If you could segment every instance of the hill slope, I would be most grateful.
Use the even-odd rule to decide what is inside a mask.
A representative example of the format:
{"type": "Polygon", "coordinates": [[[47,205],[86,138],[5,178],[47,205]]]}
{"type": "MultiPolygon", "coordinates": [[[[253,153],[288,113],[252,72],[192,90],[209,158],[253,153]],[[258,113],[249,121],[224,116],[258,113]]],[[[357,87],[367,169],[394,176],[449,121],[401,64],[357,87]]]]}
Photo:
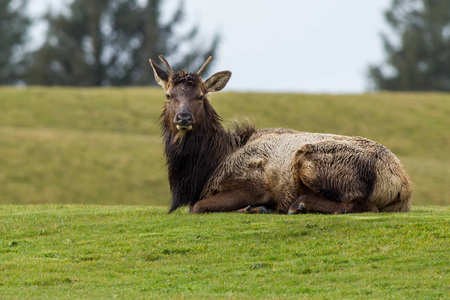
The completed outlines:
{"type": "MultiPolygon", "coordinates": [[[[170,198],[158,125],[158,119],[164,99],[162,90],[150,88],[94,89],[41,88],[0,88],[0,204],[57,203],[128,204],[167,205],[170,198]]],[[[298,130],[363,136],[384,144],[399,157],[411,176],[415,186],[413,205],[441,204],[450,205],[450,158],[448,152],[450,145],[450,94],[424,94],[386,93],[362,95],[338,95],[268,94],[222,92],[211,96],[212,103],[227,124],[233,119],[248,119],[260,127],[286,127],[298,130]]]]}

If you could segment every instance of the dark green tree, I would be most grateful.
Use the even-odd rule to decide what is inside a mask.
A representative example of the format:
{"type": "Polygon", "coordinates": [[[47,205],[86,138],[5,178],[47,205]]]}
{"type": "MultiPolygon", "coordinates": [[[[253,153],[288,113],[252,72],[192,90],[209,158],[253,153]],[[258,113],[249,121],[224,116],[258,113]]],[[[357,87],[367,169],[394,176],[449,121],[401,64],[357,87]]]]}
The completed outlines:
{"type": "Polygon", "coordinates": [[[74,0],[70,6],[68,12],[55,15],[47,14],[46,18],[49,26],[46,40],[42,47],[30,56],[30,62],[27,74],[27,80],[28,84],[57,85],[96,86],[105,85],[147,85],[154,84],[153,75],[148,59],[156,59],[161,53],[173,62],[174,67],[190,69],[199,68],[207,57],[214,54],[219,40],[217,34],[210,43],[202,43],[198,35],[199,31],[196,26],[188,30],[181,32],[177,29],[183,26],[184,7],[182,2],[167,22],[161,21],[161,8],[163,0],[148,0],[143,3],[137,0],[74,0]]]}
{"type": "Polygon", "coordinates": [[[391,40],[386,34],[382,35],[385,51],[387,55],[387,60],[385,64],[369,67],[369,75],[376,89],[383,90],[395,90],[450,91],[450,1],[446,0],[393,0],[391,6],[384,14],[395,38],[391,40]]]}
{"type": "Polygon", "coordinates": [[[0,80],[0,84],[14,84],[20,79],[21,73],[23,70],[23,61],[24,51],[23,46],[25,42],[26,35],[30,21],[24,12],[25,10],[26,0],[0,0],[0,80]]]}

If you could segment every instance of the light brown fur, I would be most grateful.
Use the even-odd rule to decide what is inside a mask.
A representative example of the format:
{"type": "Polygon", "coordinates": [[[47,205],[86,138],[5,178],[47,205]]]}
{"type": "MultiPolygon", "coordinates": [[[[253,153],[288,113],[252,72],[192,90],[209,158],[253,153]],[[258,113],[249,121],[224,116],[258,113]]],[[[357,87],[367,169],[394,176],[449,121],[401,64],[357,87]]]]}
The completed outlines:
{"type": "MultiPolygon", "coordinates": [[[[267,129],[257,131],[249,140],[246,145],[232,153],[216,170],[202,193],[202,198],[206,199],[222,191],[228,190],[227,183],[236,181],[260,187],[268,191],[271,202],[270,206],[275,212],[286,213],[291,205],[305,188],[319,193],[319,187],[314,183],[320,181],[317,177],[331,170],[318,170],[316,166],[320,160],[324,160],[326,155],[315,148],[332,143],[346,146],[339,150],[341,156],[358,159],[362,156],[371,157],[376,161],[375,167],[376,179],[369,201],[375,205],[380,211],[410,211],[411,184],[399,161],[389,150],[377,143],[358,137],[351,137],[327,134],[300,132],[287,129],[267,129]],[[308,149],[316,154],[305,157],[302,152],[308,149]],[[359,151],[351,151],[355,148],[359,151]]],[[[353,187],[352,184],[356,184],[357,174],[353,174],[348,165],[339,164],[333,176],[335,180],[348,182],[349,187],[343,190],[350,189],[358,191],[358,186],[353,187]]],[[[350,197],[365,196],[356,194],[350,197]]],[[[343,183],[336,181],[336,186],[343,183]]]]}

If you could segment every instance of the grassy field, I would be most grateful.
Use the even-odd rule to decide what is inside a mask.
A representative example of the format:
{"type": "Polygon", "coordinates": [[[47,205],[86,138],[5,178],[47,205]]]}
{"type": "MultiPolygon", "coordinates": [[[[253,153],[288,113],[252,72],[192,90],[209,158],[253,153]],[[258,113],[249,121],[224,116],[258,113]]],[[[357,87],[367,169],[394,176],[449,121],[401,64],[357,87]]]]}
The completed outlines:
{"type": "Polygon", "coordinates": [[[252,215],[230,214],[191,215],[182,210],[170,215],[161,207],[129,206],[41,205],[35,206],[1,205],[0,210],[0,299],[55,298],[107,299],[111,298],[128,299],[304,299],[447,299],[450,292],[449,241],[450,207],[416,206],[411,213],[383,214],[364,214],[329,216],[321,215],[252,215]]]}
{"type": "Polygon", "coordinates": [[[211,97],[214,105],[227,124],[234,119],[248,119],[260,127],[287,127],[299,130],[364,136],[386,145],[402,160],[415,185],[413,212],[403,214],[362,214],[335,216],[313,215],[292,216],[223,214],[191,215],[184,209],[167,216],[167,206],[170,198],[157,120],[164,100],[163,90],[148,88],[103,89],[32,88],[26,89],[0,88],[0,205],[0,265],[0,299],[46,298],[119,299],[221,299],[338,299],[342,298],[445,299],[450,293],[449,262],[450,188],[450,94],[421,94],[387,93],[360,95],[329,95],[220,93],[211,97]]]}
{"type": "MultiPolygon", "coordinates": [[[[167,205],[170,198],[158,125],[158,119],[164,99],[163,91],[159,88],[89,89],[45,88],[33,88],[21,89],[0,87],[0,204],[37,204],[42,203],[65,204],[102,204],[167,205]]],[[[430,94],[384,93],[360,95],[337,95],[268,94],[223,92],[211,96],[212,103],[228,125],[233,119],[243,120],[247,118],[260,128],[273,127],[286,127],[298,130],[364,136],[386,145],[400,158],[411,176],[415,186],[413,205],[450,205],[450,94],[430,94]]]]}

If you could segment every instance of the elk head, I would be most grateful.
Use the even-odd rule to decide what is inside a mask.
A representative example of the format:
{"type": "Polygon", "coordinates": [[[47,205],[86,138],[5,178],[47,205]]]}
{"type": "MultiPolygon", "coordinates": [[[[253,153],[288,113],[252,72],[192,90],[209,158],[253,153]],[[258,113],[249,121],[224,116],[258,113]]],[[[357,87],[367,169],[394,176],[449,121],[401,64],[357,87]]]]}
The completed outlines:
{"type": "Polygon", "coordinates": [[[197,73],[194,73],[182,71],[174,72],[164,57],[161,54],[159,57],[167,69],[168,73],[154,62],[150,58],[150,63],[153,69],[155,78],[158,84],[162,86],[166,93],[167,99],[162,117],[165,126],[169,126],[173,133],[184,132],[190,131],[204,119],[206,105],[208,105],[206,97],[209,92],[214,92],[222,90],[230,79],[231,75],[231,71],[224,71],[216,73],[204,82],[200,77],[212,59],[211,55],[197,73]]]}

